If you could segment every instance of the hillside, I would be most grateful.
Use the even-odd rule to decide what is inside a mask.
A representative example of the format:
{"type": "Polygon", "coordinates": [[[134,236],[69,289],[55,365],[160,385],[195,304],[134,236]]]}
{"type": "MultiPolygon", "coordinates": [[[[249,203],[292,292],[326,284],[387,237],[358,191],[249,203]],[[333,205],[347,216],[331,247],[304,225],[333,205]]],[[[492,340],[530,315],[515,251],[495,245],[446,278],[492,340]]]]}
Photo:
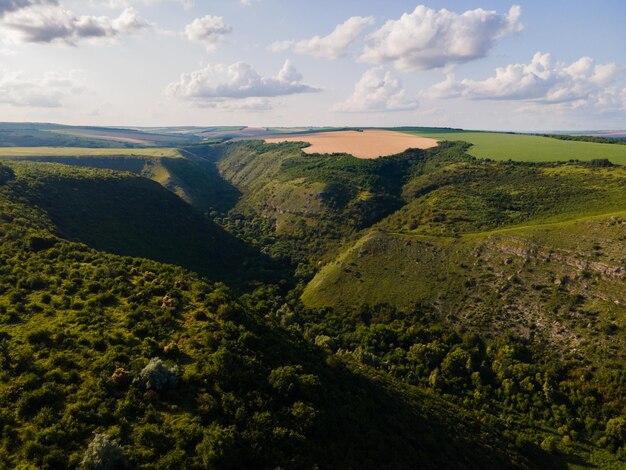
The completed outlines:
{"type": "MultiPolygon", "coordinates": [[[[209,283],[180,268],[142,259],[110,255],[61,238],[54,221],[58,214],[53,202],[68,184],[84,196],[83,178],[99,189],[134,184],[135,177],[94,170],[88,171],[35,163],[11,163],[11,169],[0,165],[0,207],[1,265],[0,290],[0,419],[3,430],[0,459],[7,467],[77,468],[87,452],[106,452],[108,462],[123,461],[128,468],[306,468],[408,468],[419,462],[420,468],[560,468],[556,461],[534,446],[519,447],[503,435],[504,423],[494,420],[481,424],[471,415],[413,387],[400,385],[325,349],[309,346],[295,330],[286,331],[266,311],[280,314],[258,294],[237,299],[222,285],[209,283]],[[32,202],[41,190],[50,194],[51,210],[32,202]]],[[[141,186],[132,188],[141,196],[141,186]]]]}
{"type": "Polygon", "coordinates": [[[619,448],[611,436],[622,406],[623,326],[623,220],[626,172],[602,159],[583,163],[511,163],[478,160],[467,154],[465,144],[446,143],[428,151],[413,150],[394,157],[365,161],[345,155],[304,156],[294,144],[266,145],[254,141],[211,146],[203,157],[216,162],[222,176],[240,191],[241,198],[227,216],[216,219],[229,230],[275,258],[291,261],[296,267],[296,280],[303,285],[284,297],[295,314],[294,324],[313,342],[414,385],[426,387],[462,406],[480,410],[479,415],[519,421],[516,438],[609,469],[613,461],[602,448],[619,448]]]}
{"type": "Polygon", "coordinates": [[[271,269],[271,263],[195,210],[181,199],[150,180],[130,174],[106,170],[87,169],[47,163],[9,162],[8,167],[14,171],[16,177],[5,186],[6,197],[38,208],[53,224],[55,232],[64,238],[84,243],[93,248],[115,254],[144,258],[180,265],[216,280],[239,284],[244,280],[264,279],[266,267],[271,269]]]}
{"type": "MultiPolygon", "coordinates": [[[[626,443],[621,436],[623,397],[624,260],[626,170],[602,159],[583,163],[519,163],[478,160],[467,154],[467,144],[451,143],[375,160],[360,160],[347,155],[304,155],[299,144],[243,141],[188,146],[178,150],[178,158],[142,156],[46,156],[69,165],[20,159],[4,163],[1,174],[8,251],[25,263],[48,263],[51,267],[3,278],[19,287],[4,289],[6,321],[0,325],[22,347],[43,351],[42,360],[83,357],[116,351],[113,365],[79,363],[100,378],[76,395],[54,389],[51,414],[84,406],[85,396],[103,385],[108,394],[98,415],[87,414],[61,458],[61,444],[42,438],[30,452],[26,444],[5,451],[7,458],[52,467],[81,459],[92,431],[106,432],[121,442],[131,467],[204,467],[261,466],[352,468],[412,468],[417,460],[427,467],[613,468],[621,463],[626,443]],[[120,390],[111,376],[118,367],[138,378],[152,357],[163,357],[168,367],[151,364],[168,377],[167,368],[177,363],[177,393],[147,393],[135,384],[120,390]],[[57,325],[76,335],[70,346],[57,347],[57,325]],[[119,335],[104,344],[94,344],[97,329],[119,335]],[[106,318],[106,327],[87,313],[95,311],[106,318]],[[238,296],[212,281],[221,281],[235,288],[238,296]],[[53,332],[32,335],[35,325],[53,332]],[[33,323],[20,320],[20,315],[34,315],[33,323]]],[[[45,405],[8,421],[18,435],[45,432],[53,418],[38,418],[45,405]]]]}
{"type": "Polygon", "coordinates": [[[302,292],[302,302],[312,309],[331,308],[335,315],[365,320],[338,328],[336,323],[317,316],[309,325],[316,335],[325,335],[337,344],[357,344],[372,355],[381,367],[411,382],[428,383],[477,408],[486,405],[513,410],[531,425],[543,413],[546,425],[576,431],[597,442],[604,442],[592,422],[599,416],[606,422],[621,414],[623,395],[620,391],[626,347],[622,333],[626,325],[626,259],[624,255],[626,236],[626,172],[623,167],[598,167],[587,164],[513,164],[440,157],[425,160],[422,171],[407,182],[403,188],[404,206],[369,229],[320,270],[302,292]],[[527,371],[501,375],[497,358],[476,369],[483,378],[476,382],[474,378],[462,385],[436,385],[446,360],[415,358],[411,338],[399,338],[434,321],[453,334],[477,334],[487,351],[504,338],[515,338],[527,371]],[[531,401],[543,384],[532,377],[532,370],[553,370],[559,378],[554,397],[545,397],[546,402],[563,408],[560,416],[531,401]],[[481,387],[499,375],[495,387],[504,390],[492,396],[481,387]],[[378,314],[385,319],[370,325],[368,319],[378,314]],[[585,394],[595,398],[584,406],[580,401],[585,394]],[[378,341],[364,335],[363,329],[381,337],[378,341]],[[515,401],[506,398],[509,393],[519,394],[515,401]],[[412,372],[416,360],[420,368],[412,372]]]}
{"type": "Polygon", "coordinates": [[[304,291],[303,301],[311,307],[334,306],[346,308],[362,303],[370,305],[390,304],[406,311],[419,304],[429,304],[451,323],[460,322],[467,328],[491,335],[513,331],[520,337],[543,340],[563,350],[586,347],[623,348],[619,335],[602,336],[604,330],[622,328],[622,314],[626,312],[625,282],[626,260],[624,253],[626,201],[622,198],[626,188],[626,171],[621,167],[597,168],[578,164],[558,165],[539,165],[491,163],[470,160],[452,161],[439,158],[404,186],[405,206],[381,221],[319,272],[304,291]]]}
{"type": "Polygon", "coordinates": [[[182,149],[166,148],[115,148],[99,147],[95,148],[55,147],[14,147],[0,148],[0,161],[10,161],[14,160],[57,163],[80,167],[105,169],[131,172],[152,179],[201,211],[206,212],[213,210],[227,210],[234,204],[238,194],[237,190],[220,177],[214,164],[198,157],[195,152],[204,146],[180,148],[182,149]]]}
{"type": "MultiPolygon", "coordinates": [[[[332,301],[332,291],[342,292],[343,300],[352,304],[351,293],[367,302],[392,302],[405,308],[425,299],[428,293],[441,293],[446,299],[458,291],[458,285],[445,285],[455,272],[461,272],[460,279],[470,282],[473,290],[476,279],[465,272],[473,267],[479,272],[494,268],[493,263],[482,266],[479,254],[496,244],[494,240],[520,238],[521,253],[527,255],[533,243],[545,247],[534,252],[560,251],[571,253],[580,261],[571,267],[578,270],[595,263],[610,265],[619,275],[619,268],[625,262],[619,254],[623,244],[619,211],[626,210],[623,194],[626,189],[626,171],[621,167],[599,168],[577,164],[559,165],[538,165],[491,163],[455,158],[426,159],[421,173],[413,177],[403,188],[404,206],[381,221],[357,243],[344,252],[339,261],[329,264],[310,285],[304,296],[317,306],[332,301]],[[338,284],[336,278],[344,268],[366,264],[373,258],[379,272],[370,278],[381,289],[368,289],[369,270],[352,268],[350,278],[356,284],[353,289],[338,284]],[[395,282],[402,273],[411,276],[413,282],[395,282]],[[583,231],[577,221],[585,221],[586,236],[582,238],[576,234],[583,231]],[[397,264],[413,263],[413,268],[392,269],[397,264]],[[403,256],[396,252],[402,246],[413,255],[403,256]],[[603,229],[604,225],[617,227],[617,233],[603,229]],[[426,273],[414,268],[423,262],[426,273]],[[393,253],[385,254],[387,240],[393,253]],[[446,273],[440,282],[437,272],[446,273]],[[389,274],[383,277],[381,270],[388,270],[389,274]],[[357,293],[362,289],[366,296],[362,297],[357,293]],[[414,289],[412,296],[406,289],[414,289]]],[[[514,248],[496,248],[505,255],[514,248]]]]}
{"type": "Polygon", "coordinates": [[[298,143],[266,144],[256,141],[211,146],[204,157],[215,162],[221,175],[242,194],[236,205],[222,223],[231,231],[244,239],[261,247],[276,258],[287,259],[306,270],[334,252],[343,242],[402,206],[401,191],[403,183],[409,176],[416,161],[413,155],[421,155],[427,151],[414,150],[403,156],[374,160],[359,160],[347,155],[321,156],[304,156],[298,143]]]}

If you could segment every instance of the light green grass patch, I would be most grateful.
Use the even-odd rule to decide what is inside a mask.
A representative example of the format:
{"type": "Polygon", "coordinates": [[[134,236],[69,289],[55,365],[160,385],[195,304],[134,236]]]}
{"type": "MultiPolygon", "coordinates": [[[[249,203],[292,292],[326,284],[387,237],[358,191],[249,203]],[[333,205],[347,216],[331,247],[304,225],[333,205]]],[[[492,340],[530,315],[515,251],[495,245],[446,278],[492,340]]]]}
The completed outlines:
{"type": "Polygon", "coordinates": [[[483,132],[422,132],[418,130],[404,129],[397,129],[401,132],[433,138],[442,141],[463,141],[473,144],[468,153],[478,158],[489,158],[503,161],[510,160],[517,161],[540,162],[577,160],[586,161],[597,159],[607,159],[615,164],[626,165],[626,146],[620,145],[573,141],[566,141],[545,137],[529,135],[483,132]]]}

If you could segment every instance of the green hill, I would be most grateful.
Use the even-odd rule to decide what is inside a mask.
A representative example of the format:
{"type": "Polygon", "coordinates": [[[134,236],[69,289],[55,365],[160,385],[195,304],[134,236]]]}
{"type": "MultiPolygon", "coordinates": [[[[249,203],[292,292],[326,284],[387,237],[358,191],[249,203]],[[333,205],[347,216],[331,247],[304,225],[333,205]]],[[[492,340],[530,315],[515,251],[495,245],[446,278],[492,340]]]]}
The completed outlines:
{"type": "Polygon", "coordinates": [[[420,150],[404,156],[375,160],[359,160],[347,155],[323,156],[304,156],[298,144],[269,145],[256,141],[211,146],[205,158],[215,161],[221,175],[241,193],[240,199],[223,223],[230,231],[263,248],[274,257],[291,260],[294,264],[313,265],[335,251],[345,240],[350,239],[360,230],[373,224],[402,206],[401,191],[403,183],[409,176],[416,161],[411,155],[422,155],[420,150]]]}
{"type": "Polygon", "coordinates": [[[163,148],[108,148],[40,147],[0,148],[0,160],[5,161],[15,160],[57,163],[86,168],[97,168],[131,172],[154,180],[201,211],[226,210],[233,206],[238,196],[238,192],[220,176],[214,164],[195,154],[204,146],[196,146],[183,149],[163,148]]]}
{"type": "Polygon", "coordinates": [[[165,147],[184,145],[199,141],[200,137],[192,133],[186,134],[181,133],[176,129],[130,129],[103,127],[70,126],[55,124],[33,123],[0,123],[0,147],[47,147],[108,148],[124,147],[129,148],[154,147],[154,146],[165,147]]]}
{"type": "Polygon", "coordinates": [[[624,346],[618,336],[596,339],[604,328],[622,328],[621,317],[626,311],[626,299],[623,288],[626,271],[624,215],[626,211],[626,171],[621,167],[598,168],[579,164],[555,165],[510,164],[434,157],[428,157],[423,171],[412,178],[403,188],[404,206],[378,223],[319,272],[303,292],[304,304],[317,307],[332,306],[346,308],[363,303],[369,305],[390,304],[407,311],[419,304],[431,304],[451,323],[458,322],[483,334],[512,331],[521,337],[538,338],[563,350],[567,348],[598,347],[606,341],[609,349],[624,346]]]}
{"type": "MultiPolygon", "coordinates": [[[[505,424],[496,420],[481,424],[470,414],[431,395],[380,376],[374,370],[337,357],[328,350],[309,345],[295,330],[288,331],[262,312],[271,307],[257,294],[237,299],[223,285],[209,283],[180,268],[142,259],[111,255],[58,237],[56,199],[63,200],[72,214],[86,216],[67,193],[76,190],[80,199],[94,203],[83,180],[88,180],[103,200],[111,199],[110,184],[119,192],[127,185],[140,198],[147,196],[142,187],[159,189],[164,199],[175,198],[153,183],[139,183],[135,177],[98,170],[80,170],[50,164],[12,163],[10,169],[0,165],[0,272],[0,423],[2,427],[0,462],[11,468],[77,468],[86,455],[105,455],[109,466],[118,456],[127,468],[377,468],[445,468],[559,468],[556,461],[535,447],[517,445],[504,436],[505,424]],[[44,207],[36,199],[45,191],[52,206],[44,207]]],[[[113,207],[125,201],[115,200],[105,208],[116,215],[113,207]]],[[[171,206],[167,210],[185,212],[184,206],[171,206]]],[[[104,218],[104,205],[92,208],[104,218]]]]}
{"type": "MultiPolygon", "coordinates": [[[[318,335],[325,335],[336,344],[358,345],[386,370],[411,382],[429,384],[455,396],[467,406],[502,407],[516,413],[531,426],[539,420],[560,429],[577,429],[591,441],[604,442],[599,429],[593,430],[598,416],[606,423],[622,413],[623,395],[620,391],[626,347],[622,334],[626,309],[626,199],[626,172],[623,167],[597,167],[592,164],[512,164],[446,157],[440,153],[426,158],[422,167],[403,187],[404,206],[369,229],[355,242],[346,244],[340,254],[320,270],[302,292],[302,302],[315,310],[331,308],[323,317],[314,315],[308,327],[318,335]],[[442,368],[447,367],[445,353],[432,351],[414,361],[413,338],[400,338],[429,322],[428,317],[451,334],[475,334],[485,343],[486,350],[497,347],[502,338],[516,338],[524,351],[526,372],[501,375],[495,387],[502,390],[485,400],[484,385],[499,375],[497,358],[481,357],[472,360],[485,362],[478,368],[468,367],[466,382],[438,385],[442,368]],[[539,405],[531,402],[543,384],[530,376],[538,370],[554,370],[558,377],[558,394],[539,405]],[[336,314],[344,318],[342,326],[332,319],[336,314]],[[586,405],[581,405],[585,395],[595,397],[586,405]],[[354,318],[363,319],[348,327],[345,322],[354,318]],[[562,407],[563,416],[554,415],[555,406],[562,407]],[[371,318],[381,314],[383,318],[375,323],[371,318]]],[[[428,339],[421,338],[419,342],[432,349],[428,339]]]]}
{"type": "Polygon", "coordinates": [[[394,157],[368,161],[344,155],[309,157],[292,145],[269,146],[254,141],[213,146],[205,158],[216,162],[221,174],[243,194],[237,204],[219,223],[272,256],[297,263],[296,278],[306,286],[284,297],[295,311],[296,323],[310,340],[411,384],[426,387],[464,407],[481,410],[481,415],[516,420],[521,427],[515,438],[556,449],[569,458],[609,468],[616,462],[602,448],[614,446],[613,427],[619,422],[623,396],[621,388],[624,343],[620,334],[624,309],[623,213],[626,172],[603,159],[582,163],[515,163],[478,160],[467,154],[465,144],[448,143],[427,151],[410,151],[394,157]]]}
{"type": "Polygon", "coordinates": [[[181,199],[152,181],[129,173],[73,167],[51,163],[9,162],[7,166],[15,172],[15,178],[6,185],[7,197],[38,208],[53,224],[55,232],[65,238],[84,243],[99,250],[122,255],[144,258],[180,265],[216,280],[239,284],[243,280],[264,279],[266,267],[271,269],[271,264],[241,242],[201,214],[181,199]]]}

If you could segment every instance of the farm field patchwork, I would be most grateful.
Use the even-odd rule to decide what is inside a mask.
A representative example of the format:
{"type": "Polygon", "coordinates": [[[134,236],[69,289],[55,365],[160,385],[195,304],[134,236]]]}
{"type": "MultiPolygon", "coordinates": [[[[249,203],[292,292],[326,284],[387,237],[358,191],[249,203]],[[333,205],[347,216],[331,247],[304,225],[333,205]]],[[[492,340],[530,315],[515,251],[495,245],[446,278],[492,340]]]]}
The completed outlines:
{"type": "Polygon", "coordinates": [[[163,134],[147,132],[142,130],[128,129],[82,127],[81,127],[66,127],[49,130],[53,133],[84,138],[94,139],[146,146],[166,146],[170,144],[183,144],[190,141],[189,136],[163,133],[163,134]]]}
{"type": "Polygon", "coordinates": [[[487,132],[428,132],[423,132],[419,129],[399,128],[395,130],[411,134],[441,140],[465,141],[473,145],[467,153],[478,158],[490,158],[494,160],[509,160],[534,162],[565,161],[574,160],[589,161],[595,159],[607,159],[616,164],[626,164],[626,146],[620,145],[573,141],[566,141],[545,137],[530,135],[487,132]]]}
{"type": "Polygon", "coordinates": [[[359,158],[368,159],[399,154],[410,148],[429,149],[437,146],[437,140],[427,137],[419,137],[388,130],[372,130],[361,131],[347,131],[327,132],[293,136],[264,139],[266,143],[296,142],[306,142],[311,145],[302,150],[308,154],[319,154],[346,153],[359,158]]]}
{"type": "Polygon", "coordinates": [[[0,158],[16,158],[64,156],[65,157],[79,157],[83,156],[87,157],[96,156],[100,157],[113,156],[129,156],[148,157],[171,158],[181,158],[181,155],[177,149],[169,148],[85,148],[63,147],[6,147],[0,149],[0,158]]]}

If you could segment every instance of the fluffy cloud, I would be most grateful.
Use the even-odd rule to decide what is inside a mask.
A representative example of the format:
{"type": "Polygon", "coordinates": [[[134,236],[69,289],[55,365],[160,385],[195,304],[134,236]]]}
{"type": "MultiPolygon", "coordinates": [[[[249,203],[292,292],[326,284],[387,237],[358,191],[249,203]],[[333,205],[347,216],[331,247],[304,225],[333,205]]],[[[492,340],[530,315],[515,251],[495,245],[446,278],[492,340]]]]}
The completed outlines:
{"type": "Polygon", "coordinates": [[[401,81],[393,77],[390,72],[385,72],[384,67],[375,67],[365,72],[362,77],[357,83],[353,94],[345,101],[336,105],[332,110],[342,112],[360,112],[383,111],[403,111],[415,109],[419,106],[416,99],[407,97],[401,81]]]}
{"type": "Polygon", "coordinates": [[[54,5],[58,4],[58,0],[0,0],[0,17],[6,13],[19,10],[25,8],[36,5],[54,5]]]}
{"type": "Polygon", "coordinates": [[[319,91],[302,83],[303,76],[287,61],[277,75],[273,77],[263,77],[249,64],[240,62],[229,65],[223,64],[209,65],[199,70],[190,73],[182,74],[179,80],[168,85],[166,91],[168,95],[191,101],[200,106],[228,106],[267,107],[266,101],[249,99],[254,98],[267,98],[319,91]],[[231,100],[247,100],[246,102],[226,103],[231,100]]]}
{"type": "Polygon", "coordinates": [[[349,47],[357,40],[364,28],[374,23],[373,17],[363,17],[357,16],[350,18],[343,23],[336,26],[334,30],[328,35],[323,37],[319,36],[299,41],[279,41],[268,46],[268,49],[274,52],[291,48],[294,52],[330,59],[337,59],[346,55],[349,47]]]}
{"type": "Polygon", "coordinates": [[[449,74],[446,80],[433,86],[427,93],[432,98],[451,98],[460,97],[477,100],[485,99],[492,100],[523,100],[546,104],[558,104],[570,107],[578,107],[589,104],[595,104],[607,108],[615,107],[621,99],[619,90],[611,85],[620,76],[620,69],[613,63],[597,65],[591,57],[583,57],[569,65],[554,60],[550,54],[537,52],[529,64],[513,64],[497,69],[495,75],[484,80],[456,80],[453,74],[449,74]]]}
{"type": "Polygon", "coordinates": [[[203,44],[207,50],[211,51],[215,49],[217,45],[221,42],[225,35],[232,33],[232,27],[225,23],[223,17],[207,15],[201,18],[197,18],[191,23],[186,26],[185,31],[186,37],[191,41],[203,44]]]}
{"type": "Polygon", "coordinates": [[[148,23],[141,19],[133,8],[127,8],[116,18],[105,16],[76,16],[72,12],[55,5],[34,5],[7,13],[0,22],[3,28],[15,34],[20,42],[49,43],[55,42],[73,45],[84,39],[93,40],[113,40],[124,34],[132,34],[149,27],[148,23]]]}
{"type": "Polygon", "coordinates": [[[62,106],[64,99],[82,92],[84,88],[82,84],[78,79],[74,71],[67,74],[49,73],[39,79],[29,79],[21,72],[9,71],[0,69],[0,103],[23,107],[32,107],[49,108],[62,106]]]}
{"type": "Polygon", "coordinates": [[[471,10],[459,14],[443,9],[439,11],[420,5],[411,13],[404,13],[399,20],[389,20],[383,26],[368,37],[361,57],[362,61],[378,64],[393,63],[398,70],[409,71],[434,69],[452,63],[462,63],[486,56],[497,39],[509,34],[520,31],[523,27],[520,22],[521,8],[513,5],[507,15],[481,9],[471,10]]]}

